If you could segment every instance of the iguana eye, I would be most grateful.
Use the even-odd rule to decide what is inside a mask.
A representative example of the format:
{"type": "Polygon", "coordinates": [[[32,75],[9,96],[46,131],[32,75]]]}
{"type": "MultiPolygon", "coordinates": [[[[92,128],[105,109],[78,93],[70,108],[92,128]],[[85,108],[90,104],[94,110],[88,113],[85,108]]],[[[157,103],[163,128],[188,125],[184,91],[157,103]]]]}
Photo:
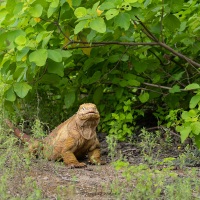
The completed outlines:
{"type": "Polygon", "coordinates": [[[82,110],[85,110],[85,107],[82,107],[82,110]]]}

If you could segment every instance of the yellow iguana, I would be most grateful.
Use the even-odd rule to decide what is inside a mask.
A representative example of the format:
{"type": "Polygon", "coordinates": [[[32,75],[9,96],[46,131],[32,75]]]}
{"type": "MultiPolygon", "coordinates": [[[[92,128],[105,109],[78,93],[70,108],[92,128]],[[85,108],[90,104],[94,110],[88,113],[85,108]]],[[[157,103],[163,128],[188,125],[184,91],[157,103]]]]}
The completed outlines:
{"type": "Polygon", "coordinates": [[[14,127],[12,123],[8,120],[6,120],[7,125],[13,130],[15,135],[23,141],[28,143],[30,152],[34,153],[41,150],[44,157],[50,160],[59,160],[63,159],[64,163],[68,166],[73,167],[85,167],[86,164],[77,160],[77,158],[83,157],[88,154],[89,161],[93,164],[103,164],[100,158],[100,144],[97,138],[96,132],[96,128],[99,122],[100,118],[99,112],[94,104],[90,103],[80,105],[79,109],[77,113],[54,129],[47,137],[41,140],[34,139],[30,137],[30,136],[26,134],[21,132],[18,128],[14,127]]]}

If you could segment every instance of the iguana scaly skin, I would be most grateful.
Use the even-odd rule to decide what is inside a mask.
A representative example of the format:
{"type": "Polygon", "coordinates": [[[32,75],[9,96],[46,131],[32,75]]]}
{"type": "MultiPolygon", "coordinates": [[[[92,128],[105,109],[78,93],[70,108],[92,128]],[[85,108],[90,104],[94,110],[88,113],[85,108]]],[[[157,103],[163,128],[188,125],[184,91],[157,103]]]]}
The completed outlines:
{"type": "Polygon", "coordinates": [[[28,142],[30,151],[34,153],[40,150],[47,159],[52,160],[58,160],[63,159],[64,163],[68,166],[73,167],[82,167],[86,166],[86,164],[78,161],[77,158],[83,157],[87,154],[90,162],[93,164],[104,164],[100,159],[100,144],[97,138],[96,132],[96,128],[99,122],[100,118],[99,112],[94,104],[90,103],[80,105],[79,109],[77,113],[54,129],[47,137],[40,141],[40,140],[33,139],[28,135],[21,132],[18,128],[14,127],[12,123],[8,120],[6,120],[7,125],[14,131],[14,134],[24,142],[28,142]]]}

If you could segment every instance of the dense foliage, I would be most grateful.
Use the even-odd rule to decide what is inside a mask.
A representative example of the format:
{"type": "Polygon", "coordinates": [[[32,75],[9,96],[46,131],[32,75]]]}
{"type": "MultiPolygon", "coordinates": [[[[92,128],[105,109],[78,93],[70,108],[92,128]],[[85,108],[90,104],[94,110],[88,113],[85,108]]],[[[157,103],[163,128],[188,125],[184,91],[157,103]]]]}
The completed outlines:
{"type": "Polygon", "coordinates": [[[43,120],[53,126],[73,113],[81,102],[96,102],[101,114],[101,130],[116,135],[118,139],[123,139],[134,134],[135,127],[140,124],[143,115],[147,123],[141,125],[148,126],[153,116],[158,120],[158,124],[165,124],[169,127],[173,127],[180,132],[182,141],[189,136],[195,137],[197,145],[200,138],[199,106],[200,102],[200,81],[199,76],[200,28],[199,23],[200,3],[196,0],[179,0],[175,1],[169,0],[115,0],[111,1],[61,0],[5,0],[0,3],[0,26],[0,43],[1,81],[5,84],[4,93],[5,101],[4,105],[8,111],[31,116],[37,115],[43,120]]]}

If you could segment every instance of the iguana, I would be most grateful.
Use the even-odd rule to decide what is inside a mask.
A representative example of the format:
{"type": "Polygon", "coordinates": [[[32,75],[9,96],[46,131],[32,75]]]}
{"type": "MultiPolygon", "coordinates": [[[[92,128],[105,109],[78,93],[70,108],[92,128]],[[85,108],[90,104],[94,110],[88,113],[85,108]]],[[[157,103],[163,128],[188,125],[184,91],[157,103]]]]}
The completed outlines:
{"type": "Polygon", "coordinates": [[[8,120],[6,120],[7,125],[13,130],[15,135],[23,141],[28,143],[30,152],[34,153],[38,151],[42,151],[43,156],[50,160],[63,160],[66,165],[72,167],[85,167],[86,164],[77,160],[77,158],[84,157],[87,153],[89,160],[89,162],[93,164],[103,164],[100,158],[100,144],[97,138],[96,132],[96,128],[100,120],[100,116],[95,104],[89,103],[85,103],[80,106],[77,113],[54,129],[48,136],[41,140],[37,140],[22,132],[17,128],[8,120]]]}

